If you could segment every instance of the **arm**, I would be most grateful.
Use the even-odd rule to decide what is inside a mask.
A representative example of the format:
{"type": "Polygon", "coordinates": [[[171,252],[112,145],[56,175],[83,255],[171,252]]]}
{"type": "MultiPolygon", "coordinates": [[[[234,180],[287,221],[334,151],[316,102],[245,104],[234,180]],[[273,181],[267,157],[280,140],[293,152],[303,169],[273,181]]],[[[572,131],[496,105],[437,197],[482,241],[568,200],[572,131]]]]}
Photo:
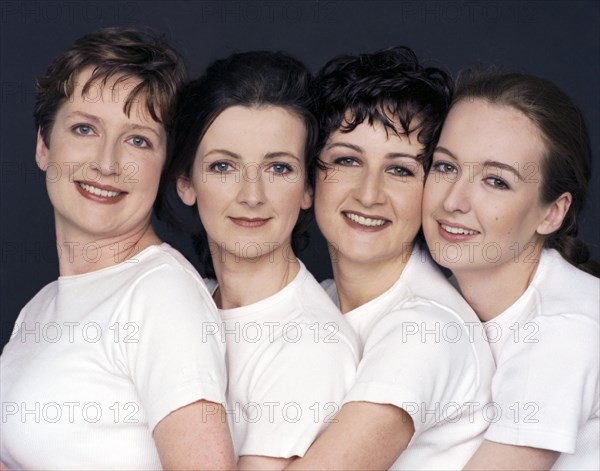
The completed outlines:
{"type": "Polygon", "coordinates": [[[171,413],[158,423],[153,434],[163,469],[192,470],[228,470],[235,469],[235,462],[232,441],[222,405],[202,400],[181,408],[171,413]]]}
{"type": "MultiPolygon", "coordinates": [[[[253,366],[253,379],[250,387],[240,384],[229,384],[232,389],[244,387],[243,391],[239,390],[235,400],[241,409],[246,404],[255,404],[262,412],[253,420],[241,425],[241,439],[235,444],[240,457],[238,469],[249,470],[282,469],[296,457],[304,455],[315,439],[339,409],[339,405],[354,378],[356,365],[355,354],[341,338],[334,342],[315,341],[315,333],[310,329],[310,324],[304,322],[299,325],[302,329],[297,342],[287,342],[284,337],[278,336],[269,343],[253,366]]],[[[325,335],[319,335],[319,339],[325,339],[325,335]]]]}
{"type": "Polygon", "coordinates": [[[466,465],[464,470],[549,470],[558,458],[561,453],[555,451],[522,446],[506,445],[491,441],[484,440],[476,452],[466,465]]]}
{"type": "Polygon", "coordinates": [[[404,410],[392,405],[363,402],[351,402],[344,405],[334,421],[311,446],[304,457],[295,461],[286,470],[322,470],[345,469],[377,470],[388,469],[405,449],[414,434],[414,427],[412,419],[404,410]]]}
{"type": "Polygon", "coordinates": [[[249,455],[240,457],[237,467],[238,471],[258,470],[269,471],[276,471],[284,469],[294,458],[281,458],[262,456],[249,455]]]}

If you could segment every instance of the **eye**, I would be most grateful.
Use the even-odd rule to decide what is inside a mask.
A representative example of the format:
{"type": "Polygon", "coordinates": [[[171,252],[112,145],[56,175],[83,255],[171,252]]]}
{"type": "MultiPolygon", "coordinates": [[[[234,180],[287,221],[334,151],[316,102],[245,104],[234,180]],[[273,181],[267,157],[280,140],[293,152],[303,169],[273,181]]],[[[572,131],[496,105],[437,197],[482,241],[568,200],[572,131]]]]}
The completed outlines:
{"type": "Polygon", "coordinates": [[[341,157],[333,160],[334,165],[347,166],[347,167],[354,166],[359,166],[359,162],[356,158],[352,157],[341,157]]]}
{"type": "Polygon", "coordinates": [[[510,187],[503,179],[496,177],[489,177],[485,179],[486,183],[493,188],[501,190],[505,190],[510,189],[510,187]]]}
{"type": "Polygon", "coordinates": [[[150,148],[152,147],[149,141],[145,138],[141,136],[134,136],[127,140],[135,147],[142,148],[150,148]]]}
{"type": "Polygon", "coordinates": [[[387,169],[386,172],[391,174],[395,176],[405,177],[414,176],[414,172],[407,168],[403,166],[394,166],[387,169]]]}
{"type": "Polygon", "coordinates": [[[213,163],[208,166],[208,170],[211,171],[219,173],[225,173],[230,171],[233,169],[231,165],[227,162],[219,161],[213,163]]]}
{"type": "Polygon", "coordinates": [[[433,172],[446,173],[457,173],[458,171],[455,165],[452,164],[448,162],[442,161],[436,161],[438,162],[434,162],[431,168],[432,173],[433,172]]]}
{"type": "Polygon", "coordinates": [[[79,125],[75,125],[72,129],[74,133],[80,135],[84,136],[91,135],[94,133],[92,127],[88,125],[84,124],[77,124],[79,125]]]}
{"type": "Polygon", "coordinates": [[[274,163],[274,164],[270,166],[270,171],[275,174],[280,175],[284,175],[289,173],[293,171],[293,167],[291,165],[284,163],[274,163]]]}

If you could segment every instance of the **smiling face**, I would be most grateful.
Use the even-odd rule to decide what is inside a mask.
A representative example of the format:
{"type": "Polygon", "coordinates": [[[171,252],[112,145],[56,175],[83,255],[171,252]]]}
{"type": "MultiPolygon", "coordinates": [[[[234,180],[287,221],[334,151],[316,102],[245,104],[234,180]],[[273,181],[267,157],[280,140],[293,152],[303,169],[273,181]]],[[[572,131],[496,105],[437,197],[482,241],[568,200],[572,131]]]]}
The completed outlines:
{"type": "Polygon", "coordinates": [[[166,134],[163,126],[150,118],[143,101],[133,104],[129,117],[123,112],[123,105],[129,92],[139,83],[139,79],[129,78],[115,85],[118,75],[103,85],[95,82],[85,96],[81,94],[83,86],[91,76],[93,68],[89,67],[76,76],[73,95],[61,105],[56,114],[47,146],[39,134],[36,149],[36,159],[40,168],[46,172],[47,191],[55,211],[57,236],[65,240],[121,240],[144,231],[148,227],[166,152],[166,134]]]}
{"type": "Polygon", "coordinates": [[[376,121],[372,126],[366,120],[349,133],[338,131],[331,134],[319,157],[329,168],[318,171],[315,192],[315,214],[320,229],[330,245],[333,262],[345,259],[364,264],[386,262],[406,258],[411,251],[413,242],[421,223],[421,201],[423,189],[423,167],[418,158],[424,148],[415,135],[400,137],[376,121]]]}
{"type": "Polygon", "coordinates": [[[434,260],[457,273],[484,269],[514,262],[530,263],[536,259],[543,242],[542,236],[551,232],[557,228],[556,205],[542,205],[539,197],[541,181],[540,167],[545,150],[544,142],[536,126],[521,112],[511,107],[491,104],[480,99],[462,101],[453,106],[444,125],[438,145],[434,154],[432,167],[426,183],[423,207],[423,229],[434,260]]]}
{"type": "Polygon", "coordinates": [[[241,106],[233,106],[220,113],[205,133],[198,148],[190,177],[179,177],[177,184],[178,193],[184,204],[193,205],[197,203],[200,217],[208,237],[215,258],[214,250],[234,253],[237,257],[253,259],[290,248],[292,231],[301,210],[311,207],[311,195],[306,183],[304,168],[306,133],[305,125],[300,117],[284,108],[275,106],[253,108],[241,106]]]}

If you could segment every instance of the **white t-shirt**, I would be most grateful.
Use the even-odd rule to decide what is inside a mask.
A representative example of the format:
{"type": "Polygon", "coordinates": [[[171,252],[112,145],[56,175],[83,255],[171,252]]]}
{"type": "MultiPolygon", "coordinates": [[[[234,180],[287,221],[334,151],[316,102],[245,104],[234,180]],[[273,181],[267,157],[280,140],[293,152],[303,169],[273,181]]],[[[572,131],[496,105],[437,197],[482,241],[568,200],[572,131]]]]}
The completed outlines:
{"type": "Polygon", "coordinates": [[[226,383],[225,348],[218,335],[206,335],[205,324],[218,322],[217,311],[201,278],[181,254],[166,244],[149,247],[128,261],[86,274],[61,277],[41,290],[24,308],[17,319],[14,331],[0,358],[2,411],[1,460],[12,469],[160,469],[161,465],[151,433],[157,423],[174,410],[202,399],[224,404],[226,383]]]}
{"type": "MultiPolygon", "coordinates": [[[[341,402],[354,380],[358,361],[358,347],[354,333],[336,307],[302,263],[300,271],[291,283],[277,293],[256,303],[239,308],[220,310],[223,324],[219,330],[225,338],[227,347],[227,363],[229,378],[227,411],[237,456],[254,455],[285,458],[303,455],[317,436],[334,418],[341,407],[341,402]]],[[[213,293],[217,286],[213,279],[206,282],[213,293]]]]}
{"type": "Polygon", "coordinates": [[[600,280],[567,263],[556,250],[543,250],[538,268],[530,285],[523,295],[503,313],[486,323],[489,340],[498,368],[492,384],[492,397],[502,415],[493,421],[485,435],[486,439],[500,443],[554,450],[562,453],[552,469],[579,470],[600,469],[599,442],[599,393],[600,280]]]}
{"type": "MultiPolygon", "coordinates": [[[[490,394],[490,386],[494,368],[492,356],[482,326],[474,312],[434,265],[427,253],[416,247],[400,277],[392,287],[380,296],[344,315],[358,335],[363,351],[355,383],[343,402],[363,401],[381,404],[391,404],[403,409],[413,418],[415,433],[407,448],[394,463],[391,469],[461,469],[475,452],[483,439],[483,434],[488,425],[486,417],[490,394]]],[[[322,283],[332,299],[337,300],[335,286],[330,279],[322,283]]]]}

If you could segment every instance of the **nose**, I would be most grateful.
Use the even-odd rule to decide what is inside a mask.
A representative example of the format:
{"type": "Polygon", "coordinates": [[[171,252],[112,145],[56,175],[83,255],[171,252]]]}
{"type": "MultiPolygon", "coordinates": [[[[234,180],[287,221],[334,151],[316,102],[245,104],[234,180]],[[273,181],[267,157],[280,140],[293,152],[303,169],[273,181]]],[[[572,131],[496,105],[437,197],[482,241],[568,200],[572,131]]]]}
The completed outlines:
{"type": "Polygon", "coordinates": [[[251,168],[241,173],[241,181],[239,182],[240,188],[237,197],[237,202],[252,208],[264,204],[265,198],[264,184],[260,168],[251,168]]]}
{"type": "MultiPolygon", "coordinates": [[[[97,151],[94,159],[89,165],[102,176],[116,176],[120,175],[122,171],[120,159],[120,150],[118,145],[113,145],[107,140],[98,143],[97,151]]],[[[126,163],[123,165],[135,165],[132,163],[128,164],[126,163]]]]}
{"type": "Polygon", "coordinates": [[[444,200],[443,205],[446,212],[457,212],[466,213],[470,210],[471,196],[471,188],[473,185],[463,175],[462,178],[458,178],[456,181],[447,183],[449,186],[448,191],[444,200]]]}
{"type": "Polygon", "coordinates": [[[353,193],[354,198],[358,201],[365,207],[370,207],[374,205],[383,203],[385,200],[385,194],[382,186],[381,175],[377,172],[365,168],[361,179],[357,181],[353,193]]]}

